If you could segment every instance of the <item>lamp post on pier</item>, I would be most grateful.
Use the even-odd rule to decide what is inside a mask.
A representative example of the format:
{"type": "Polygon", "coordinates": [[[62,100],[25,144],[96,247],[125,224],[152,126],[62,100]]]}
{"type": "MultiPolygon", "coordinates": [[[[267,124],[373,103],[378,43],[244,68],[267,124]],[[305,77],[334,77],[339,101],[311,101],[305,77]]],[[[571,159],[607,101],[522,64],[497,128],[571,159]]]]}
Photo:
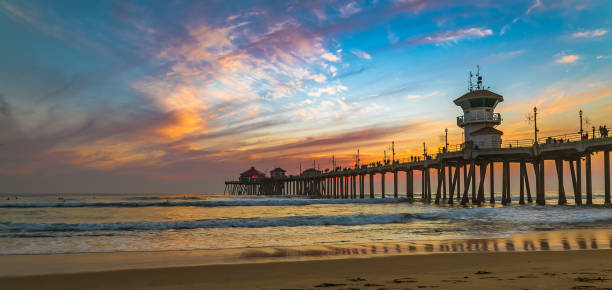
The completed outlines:
{"type": "Polygon", "coordinates": [[[579,130],[581,138],[582,138],[583,134],[583,111],[581,110],[579,111],[580,123],[580,132],[579,130]]]}

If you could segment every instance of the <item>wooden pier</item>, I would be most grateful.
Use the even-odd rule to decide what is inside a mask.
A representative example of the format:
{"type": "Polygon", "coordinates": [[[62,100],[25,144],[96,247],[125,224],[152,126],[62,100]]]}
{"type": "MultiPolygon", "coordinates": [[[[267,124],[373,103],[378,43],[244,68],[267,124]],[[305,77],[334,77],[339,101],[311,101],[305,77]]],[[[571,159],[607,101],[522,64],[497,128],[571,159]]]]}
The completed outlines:
{"type": "MultiPolygon", "coordinates": [[[[484,84],[478,68],[475,85],[472,81],[473,73],[469,74],[468,92],[452,101],[463,110],[463,115],[457,117],[457,126],[464,130],[464,142],[459,145],[442,147],[434,157],[424,152],[423,157],[400,160],[385,160],[376,164],[360,165],[358,160],[353,168],[336,168],[322,172],[312,168],[297,176],[258,179],[249,183],[232,181],[226,182],[226,194],[265,194],[308,195],[328,198],[365,198],[365,179],[369,175],[369,198],[375,198],[374,175],[380,175],[380,196],[386,198],[385,179],[387,172],[393,175],[393,198],[399,198],[398,173],[404,172],[406,179],[405,197],[411,201],[418,199],[427,202],[442,203],[485,204],[485,178],[489,173],[489,203],[496,203],[494,164],[502,164],[501,204],[511,204],[512,181],[516,179],[510,172],[511,164],[519,164],[519,204],[535,201],[538,205],[545,205],[546,161],[554,161],[558,186],[558,204],[567,204],[564,183],[564,165],[568,163],[576,205],[583,205],[582,165],[584,160],[586,201],[587,206],[593,203],[592,168],[591,156],[596,153],[603,152],[605,204],[610,204],[610,171],[609,152],[612,148],[612,138],[608,138],[608,129],[603,125],[597,137],[594,126],[591,135],[583,129],[583,111],[579,111],[580,127],[578,133],[542,138],[538,138],[537,113],[535,106],[529,119],[534,124],[534,139],[516,140],[502,140],[503,132],[495,128],[502,123],[502,115],[494,112],[497,105],[504,100],[503,96],[491,91],[484,84]],[[415,196],[414,171],[420,172],[421,180],[420,196],[415,196]],[[528,170],[533,170],[535,180],[529,181],[528,170]],[[432,171],[436,173],[436,180],[432,181],[432,171]],[[432,197],[432,182],[436,191],[432,197]]],[[[249,180],[248,174],[242,179],[249,180]]]]}
{"type": "Polygon", "coordinates": [[[282,179],[270,179],[249,183],[242,183],[238,181],[226,181],[226,194],[245,194],[268,195],[272,194],[317,196],[323,198],[375,198],[374,175],[380,175],[380,195],[385,199],[385,178],[388,173],[393,176],[393,198],[400,197],[398,186],[398,172],[404,172],[406,179],[406,188],[403,194],[409,201],[420,200],[424,202],[473,204],[478,205],[486,202],[484,185],[486,175],[489,174],[489,202],[494,203],[498,201],[505,205],[511,204],[511,186],[518,176],[519,204],[531,203],[535,198],[536,205],[546,205],[545,186],[546,182],[545,161],[553,161],[558,185],[558,204],[562,205],[567,203],[564,185],[564,167],[566,163],[569,167],[576,205],[593,204],[591,155],[598,152],[603,153],[604,190],[605,204],[610,204],[610,166],[609,153],[612,149],[612,138],[593,138],[585,140],[574,140],[567,139],[562,143],[533,143],[529,145],[524,142],[507,142],[500,148],[478,149],[468,148],[453,150],[444,149],[433,157],[423,160],[403,162],[395,161],[387,165],[373,166],[364,165],[354,168],[322,172],[313,176],[289,176],[282,179]],[[496,198],[494,170],[496,163],[502,163],[501,199],[496,198]],[[414,172],[419,170],[421,177],[421,188],[417,196],[414,187],[414,172]],[[517,164],[519,168],[519,175],[514,177],[510,174],[510,164],[517,164]],[[435,190],[432,196],[432,171],[436,171],[435,190]],[[535,180],[530,182],[527,170],[533,170],[535,180]],[[365,192],[365,180],[369,175],[369,192],[365,192]],[[584,187],[582,181],[583,162],[586,178],[584,187]],[[586,201],[583,201],[582,188],[586,192],[586,201]]]}

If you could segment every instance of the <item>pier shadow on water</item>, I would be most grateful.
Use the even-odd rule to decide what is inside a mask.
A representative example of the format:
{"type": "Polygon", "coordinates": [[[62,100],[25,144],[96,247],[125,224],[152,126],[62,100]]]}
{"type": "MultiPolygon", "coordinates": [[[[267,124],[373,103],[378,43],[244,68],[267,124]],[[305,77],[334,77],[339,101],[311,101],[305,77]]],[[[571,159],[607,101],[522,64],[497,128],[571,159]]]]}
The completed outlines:
{"type": "Polygon", "coordinates": [[[394,255],[410,255],[442,253],[473,253],[506,252],[551,251],[589,250],[612,249],[612,230],[604,229],[593,229],[591,230],[576,230],[539,232],[524,234],[516,234],[507,238],[487,239],[432,241],[399,242],[387,243],[355,244],[347,244],[312,246],[300,248],[266,248],[245,250],[238,256],[242,259],[283,259],[296,260],[312,259],[368,257],[394,255]]]}

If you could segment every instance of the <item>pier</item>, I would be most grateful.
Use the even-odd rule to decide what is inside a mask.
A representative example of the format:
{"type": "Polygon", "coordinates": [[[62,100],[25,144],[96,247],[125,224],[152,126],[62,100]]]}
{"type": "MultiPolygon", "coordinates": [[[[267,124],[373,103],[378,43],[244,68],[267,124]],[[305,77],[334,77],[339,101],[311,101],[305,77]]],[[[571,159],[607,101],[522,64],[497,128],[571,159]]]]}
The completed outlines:
{"type": "Polygon", "coordinates": [[[406,188],[401,195],[410,201],[420,200],[426,202],[471,205],[500,202],[505,205],[511,204],[512,185],[518,184],[519,204],[534,202],[538,205],[546,205],[545,183],[553,181],[546,179],[547,164],[555,164],[550,170],[555,170],[559,205],[567,204],[564,176],[564,168],[568,166],[576,205],[593,205],[592,154],[603,153],[604,190],[604,204],[610,204],[610,166],[609,153],[612,149],[612,138],[607,137],[607,130],[591,133],[582,129],[582,111],[580,111],[580,130],[576,133],[538,138],[537,109],[533,111],[534,139],[502,140],[503,133],[495,128],[502,123],[502,115],[493,112],[498,103],[503,101],[503,97],[482,86],[482,75],[476,74],[476,84],[472,85],[472,76],[470,72],[469,92],[453,101],[464,110],[464,115],[457,117],[457,125],[464,129],[465,141],[460,144],[449,146],[447,141],[434,156],[424,152],[423,156],[402,160],[391,160],[363,165],[357,161],[352,168],[334,168],[323,172],[312,168],[295,176],[274,175],[269,178],[262,178],[225,182],[225,193],[265,195],[271,194],[316,196],[323,198],[354,199],[375,198],[375,187],[380,188],[380,196],[384,198],[391,194],[395,199],[400,197],[398,178],[404,176],[406,188]],[[502,166],[501,196],[497,196],[494,171],[497,164],[502,166]],[[392,192],[386,193],[385,180],[388,175],[393,176],[392,192]],[[415,171],[421,176],[421,188],[415,193],[414,182],[415,171]],[[519,176],[513,176],[510,171],[511,164],[519,167],[519,176]],[[485,179],[489,175],[488,201],[485,191],[485,179]],[[375,175],[380,175],[380,187],[375,184],[375,175]],[[528,171],[533,171],[534,180],[530,180],[528,171]],[[585,180],[583,186],[582,173],[585,169],[585,180]],[[366,193],[366,179],[369,187],[366,193]],[[433,172],[436,180],[432,180],[433,172]]]}

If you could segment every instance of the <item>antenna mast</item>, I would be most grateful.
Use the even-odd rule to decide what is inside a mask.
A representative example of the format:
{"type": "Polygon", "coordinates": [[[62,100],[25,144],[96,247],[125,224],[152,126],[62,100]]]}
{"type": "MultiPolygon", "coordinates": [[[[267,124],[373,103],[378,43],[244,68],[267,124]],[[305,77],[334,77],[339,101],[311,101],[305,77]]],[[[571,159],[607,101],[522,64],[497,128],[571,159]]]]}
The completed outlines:
{"type": "Polygon", "coordinates": [[[477,81],[477,89],[479,90],[483,89],[482,82],[482,77],[479,72],[479,65],[477,65],[477,75],[476,73],[477,81]]]}
{"type": "Polygon", "coordinates": [[[580,123],[580,133],[582,139],[583,131],[583,111],[581,110],[579,111],[580,123]]]}
{"type": "Polygon", "coordinates": [[[468,85],[468,89],[470,92],[473,91],[472,79],[473,75],[471,71],[469,71],[468,85]]]}
{"type": "Polygon", "coordinates": [[[448,140],[448,130],[449,129],[445,128],[445,148],[447,153],[448,151],[448,145],[449,147],[448,140]]]}
{"type": "Polygon", "coordinates": [[[394,141],[392,141],[392,158],[393,158],[392,162],[395,162],[395,154],[394,145],[394,141]]]}
{"type": "Polygon", "coordinates": [[[539,130],[537,126],[537,107],[534,107],[534,131],[535,143],[538,143],[538,134],[539,130]]]}

